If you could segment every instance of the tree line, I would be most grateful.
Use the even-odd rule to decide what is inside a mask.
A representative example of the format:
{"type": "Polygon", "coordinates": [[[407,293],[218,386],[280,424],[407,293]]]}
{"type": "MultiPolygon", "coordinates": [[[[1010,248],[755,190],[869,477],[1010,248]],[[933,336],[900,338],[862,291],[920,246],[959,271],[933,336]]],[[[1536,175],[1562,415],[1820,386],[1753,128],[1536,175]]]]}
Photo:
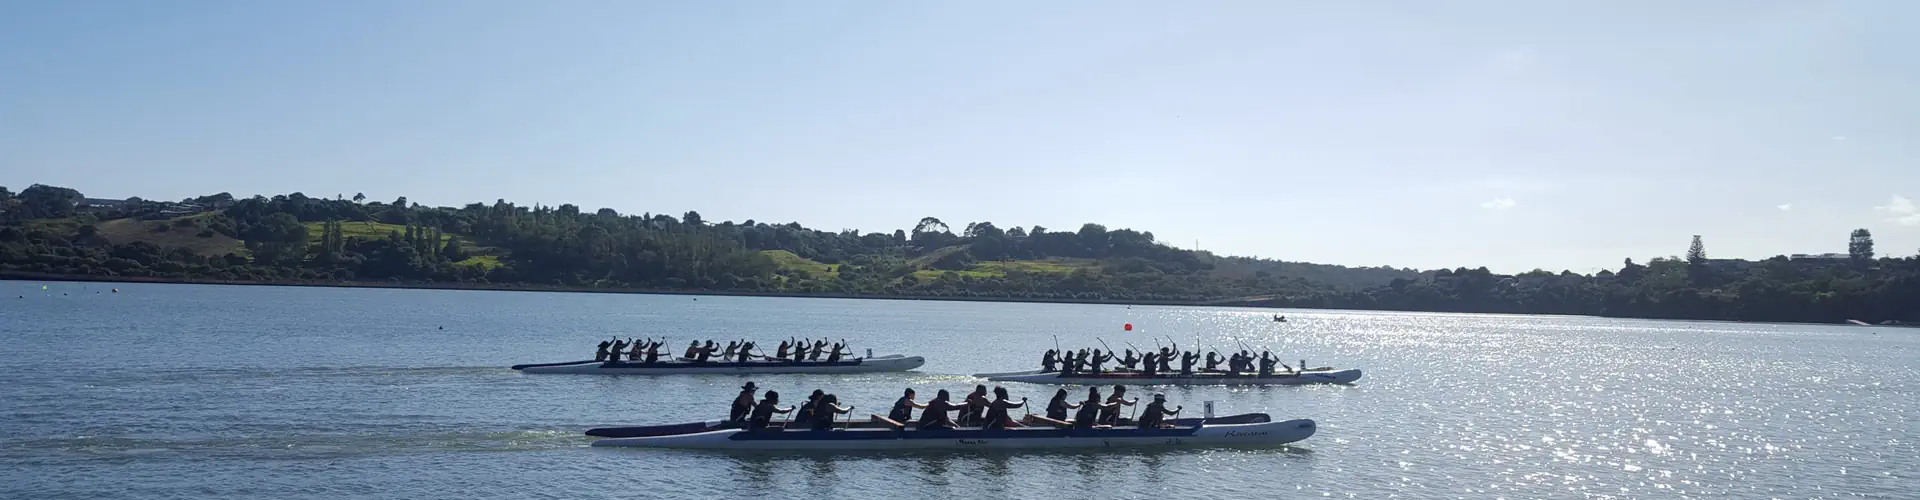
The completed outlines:
{"type": "Polygon", "coordinates": [[[956,228],[933,216],[892,232],[823,231],[793,223],[706,221],[698,212],[625,214],[606,208],[588,212],[572,204],[523,206],[502,200],[451,207],[425,207],[401,197],[390,202],[370,201],[364,196],[311,197],[300,193],[242,198],[223,193],[168,202],[135,199],[93,207],[74,189],[36,184],[17,193],[0,186],[0,270],[60,275],[259,281],[450,283],[605,288],[1093,300],[1217,301],[1252,297],[1251,304],[1294,307],[1570,314],[1666,318],[1814,321],[1913,319],[1913,304],[1920,304],[1920,258],[1872,258],[1870,235],[1858,230],[1849,241],[1857,257],[1835,265],[1815,265],[1779,258],[1729,270],[1710,262],[1697,238],[1686,259],[1663,258],[1592,276],[1538,271],[1508,278],[1480,269],[1421,271],[1383,267],[1363,268],[1224,256],[1165,245],[1150,232],[1088,223],[1069,231],[972,221],[956,228]],[[214,255],[144,241],[112,241],[98,227],[114,219],[146,220],[156,229],[238,240],[243,247],[214,255]],[[773,258],[781,250],[825,268],[783,266],[773,258]],[[367,234],[366,227],[392,228],[384,234],[367,234]]]}

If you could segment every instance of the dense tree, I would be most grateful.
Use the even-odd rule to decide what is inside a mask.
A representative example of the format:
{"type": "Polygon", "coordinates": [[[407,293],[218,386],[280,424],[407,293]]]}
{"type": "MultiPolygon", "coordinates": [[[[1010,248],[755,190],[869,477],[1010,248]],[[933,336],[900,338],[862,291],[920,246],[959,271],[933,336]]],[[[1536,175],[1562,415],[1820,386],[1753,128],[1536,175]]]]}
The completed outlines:
{"type": "Polygon", "coordinates": [[[1853,230],[1850,236],[1849,247],[1849,254],[1852,259],[1857,262],[1865,262],[1870,261],[1874,258],[1873,241],[1870,231],[1864,228],[1853,230]]]}
{"type": "Polygon", "coordinates": [[[1700,235],[1694,235],[1686,255],[1686,259],[1689,264],[1700,265],[1705,264],[1708,258],[1702,241],[1700,235]]]}

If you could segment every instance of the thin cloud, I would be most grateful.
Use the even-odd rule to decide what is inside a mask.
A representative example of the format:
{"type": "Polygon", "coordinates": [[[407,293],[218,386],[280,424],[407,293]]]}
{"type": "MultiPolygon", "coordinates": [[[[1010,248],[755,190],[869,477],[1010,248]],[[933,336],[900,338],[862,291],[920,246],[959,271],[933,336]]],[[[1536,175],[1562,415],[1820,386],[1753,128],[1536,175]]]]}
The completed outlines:
{"type": "Polygon", "coordinates": [[[1481,207],[1492,210],[1506,210],[1514,208],[1518,205],[1516,201],[1509,197],[1500,197],[1480,204],[1481,207]]]}
{"type": "Polygon", "coordinates": [[[1916,207],[1915,203],[1910,199],[1894,194],[1886,205],[1876,206],[1875,210],[1889,214],[1888,220],[1903,225],[1920,225],[1920,207],[1916,207]]]}
{"type": "Polygon", "coordinates": [[[1794,208],[1792,203],[1786,203],[1782,204],[1776,206],[1776,208],[1782,211],[1790,211],[1794,208]]]}

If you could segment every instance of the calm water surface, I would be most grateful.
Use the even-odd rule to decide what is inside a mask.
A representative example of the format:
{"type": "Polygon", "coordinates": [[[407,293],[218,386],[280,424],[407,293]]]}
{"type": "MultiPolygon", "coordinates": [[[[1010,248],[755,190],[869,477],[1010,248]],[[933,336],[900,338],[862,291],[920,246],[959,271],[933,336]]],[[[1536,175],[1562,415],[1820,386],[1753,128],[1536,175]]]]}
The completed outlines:
{"type": "MultiPolygon", "coordinates": [[[[0,282],[0,498],[662,498],[756,494],[821,498],[1085,498],[1092,482],[1109,498],[1920,498],[1919,329],[1669,322],[1586,318],[1289,311],[1290,323],[1273,324],[1268,310],[1169,307],[152,285],[0,282]],[[1269,346],[1287,359],[1367,370],[1354,387],[1167,388],[1169,398],[1193,408],[1214,399],[1221,414],[1257,411],[1322,422],[1320,434],[1291,448],[1091,453],[730,454],[588,448],[582,429],[595,426],[721,418],[744,378],[732,376],[525,376],[507,365],[589,358],[597,341],[612,336],[670,336],[680,348],[690,339],[753,337],[769,346],[790,335],[849,339],[858,349],[929,356],[929,365],[914,373],[847,376],[761,376],[751,380],[794,397],[822,387],[866,411],[882,413],[902,388],[966,390],[980,381],[965,374],[1030,368],[1056,336],[1070,346],[1147,345],[1169,336],[1186,346],[1269,346]]],[[[1043,402],[1053,388],[1012,384],[1007,389],[1043,402]]]]}

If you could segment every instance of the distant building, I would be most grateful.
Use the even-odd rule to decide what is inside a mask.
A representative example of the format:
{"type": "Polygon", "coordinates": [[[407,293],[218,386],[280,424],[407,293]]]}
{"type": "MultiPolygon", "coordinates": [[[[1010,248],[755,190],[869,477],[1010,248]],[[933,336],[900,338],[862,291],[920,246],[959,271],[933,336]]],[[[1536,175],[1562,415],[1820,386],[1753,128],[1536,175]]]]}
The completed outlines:
{"type": "Polygon", "coordinates": [[[83,198],[81,205],[87,207],[91,207],[109,209],[119,209],[130,205],[130,200],[124,200],[102,199],[92,198],[83,198]]]}
{"type": "Polygon", "coordinates": [[[1834,253],[1825,253],[1821,254],[1791,254],[1788,259],[1795,261],[1807,260],[1820,261],[1847,260],[1851,259],[1850,254],[1834,253]]]}

